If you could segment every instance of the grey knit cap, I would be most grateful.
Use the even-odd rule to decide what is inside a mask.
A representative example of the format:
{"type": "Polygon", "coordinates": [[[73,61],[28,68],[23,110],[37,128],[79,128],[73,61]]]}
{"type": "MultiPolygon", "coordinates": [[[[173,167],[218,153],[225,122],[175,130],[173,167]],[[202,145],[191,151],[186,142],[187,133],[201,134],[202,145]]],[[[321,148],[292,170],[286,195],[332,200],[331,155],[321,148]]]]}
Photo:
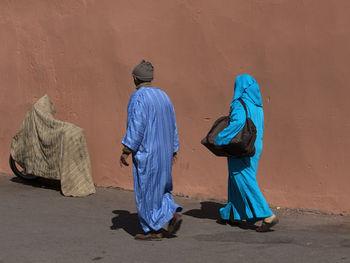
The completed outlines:
{"type": "Polygon", "coordinates": [[[150,62],[143,60],[133,69],[132,74],[132,75],[140,80],[147,81],[152,81],[153,79],[153,75],[154,69],[153,65],[150,62]]]}

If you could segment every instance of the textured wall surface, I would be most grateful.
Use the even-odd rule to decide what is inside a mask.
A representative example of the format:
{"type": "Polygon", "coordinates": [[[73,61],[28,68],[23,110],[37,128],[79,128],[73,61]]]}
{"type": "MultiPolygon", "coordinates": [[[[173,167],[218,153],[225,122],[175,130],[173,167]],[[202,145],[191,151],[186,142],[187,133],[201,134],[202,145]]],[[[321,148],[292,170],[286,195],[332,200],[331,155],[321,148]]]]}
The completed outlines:
{"type": "Polygon", "coordinates": [[[205,0],[199,1],[179,0],[175,1],[105,0],[48,1],[44,0],[1,0],[0,5],[0,172],[9,173],[8,158],[11,139],[19,128],[26,112],[37,99],[47,93],[55,103],[57,110],[56,118],[74,123],[85,129],[91,158],[94,178],[97,185],[132,188],[132,168],[119,168],[120,142],[125,131],[126,109],[129,97],[134,89],[130,71],[144,57],[155,65],[155,85],[167,92],[174,104],[178,122],[181,147],[178,161],[173,170],[174,192],[192,196],[225,198],[227,193],[227,168],[225,159],[213,157],[199,142],[216,118],[228,112],[233,92],[233,83],[237,74],[247,73],[253,75],[260,85],[265,109],[265,125],[264,148],[257,179],[270,205],[310,208],[340,212],[350,212],[349,178],[350,118],[349,90],[350,2],[346,0],[205,0]]]}

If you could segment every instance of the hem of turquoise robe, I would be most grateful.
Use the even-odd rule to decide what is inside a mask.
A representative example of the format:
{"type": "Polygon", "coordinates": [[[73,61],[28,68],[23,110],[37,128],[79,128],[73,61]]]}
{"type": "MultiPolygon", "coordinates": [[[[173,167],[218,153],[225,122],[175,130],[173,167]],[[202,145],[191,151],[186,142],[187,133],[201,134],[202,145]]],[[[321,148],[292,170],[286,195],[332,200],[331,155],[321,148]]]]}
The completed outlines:
{"type": "Polygon", "coordinates": [[[249,209],[247,209],[245,215],[240,215],[234,206],[234,204],[230,202],[229,201],[225,207],[220,208],[220,215],[223,220],[229,220],[230,218],[231,211],[232,209],[233,220],[247,220],[247,222],[253,224],[258,221],[263,220],[264,218],[272,216],[274,213],[269,209],[263,212],[254,215],[252,211],[249,209]]]}

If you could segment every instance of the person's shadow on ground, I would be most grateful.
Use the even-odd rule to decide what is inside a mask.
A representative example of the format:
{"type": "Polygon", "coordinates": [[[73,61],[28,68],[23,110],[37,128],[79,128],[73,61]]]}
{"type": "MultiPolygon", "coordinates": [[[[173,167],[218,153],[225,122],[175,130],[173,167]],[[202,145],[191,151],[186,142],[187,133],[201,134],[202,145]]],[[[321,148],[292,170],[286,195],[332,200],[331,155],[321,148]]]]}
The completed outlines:
{"type": "Polygon", "coordinates": [[[201,208],[199,209],[193,209],[185,212],[184,215],[191,216],[196,218],[207,219],[217,220],[220,218],[219,213],[219,209],[223,207],[225,205],[216,202],[206,201],[199,203],[201,204],[201,208]]]}
{"type": "Polygon", "coordinates": [[[38,188],[42,188],[49,189],[57,191],[61,191],[61,185],[59,180],[49,179],[44,178],[40,177],[34,180],[25,180],[18,177],[14,177],[9,180],[12,182],[27,185],[38,188]]]}
{"type": "Polygon", "coordinates": [[[238,222],[229,222],[231,221],[221,219],[219,210],[226,205],[215,202],[207,201],[206,201],[200,203],[202,208],[198,209],[193,209],[188,211],[184,213],[184,215],[191,216],[196,218],[207,219],[216,220],[216,223],[221,225],[225,225],[227,224],[232,226],[233,227],[238,227],[245,230],[255,230],[257,226],[253,225],[241,224],[238,222]]]}
{"type": "Polygon", "coordinates": [[[132,236],[135,236],[136,234],[143,233],[143,230],[140,224],[139,225],[138,214],[136,213],[130,213],[129,211],[123,210],[115,210],[112,212],[118,216],[113,217],[112,220],[112,225],[109,229],[114,230],[122,229],[128,233],[132,236]]]}
{"type": "MultiPolygon", "coordinates": [[[[138,214],[136,213],[130,213],[129,211],[123,210],[115,210],[112,212],[118,216],[113,217],[112,220],[112,225],[109,229],[114,230],[122,229],[132,236],[134,236],[137,234],[144,233],[144,232],[139,222],[138,214]]],[[[161,231],[165,239],[166,238],[173,238],[177,236],[167,232],[166,230],[162,228],[161,231]]]]}

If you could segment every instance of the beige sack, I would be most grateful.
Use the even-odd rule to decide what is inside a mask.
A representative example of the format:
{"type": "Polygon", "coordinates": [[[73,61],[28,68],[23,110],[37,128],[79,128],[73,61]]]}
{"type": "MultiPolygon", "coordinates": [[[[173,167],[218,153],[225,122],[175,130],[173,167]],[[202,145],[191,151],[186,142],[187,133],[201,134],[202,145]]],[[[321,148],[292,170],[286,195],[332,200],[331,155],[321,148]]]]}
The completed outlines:
{"type": "Polygon", "coordinates": [[[92,177],[89,156],[84,133],[84,130],[70,123],[64,122],[54,119],[55,107],[47,95],[46,95],[35,103],[32,109],[27,112],[20,130],[13,138],[11,146],[11,156],[20,166],[25,168],[26,173],[46,178],[60,180],[62,193],[66,196],[86,196],[96,192],[92,177]]]}

